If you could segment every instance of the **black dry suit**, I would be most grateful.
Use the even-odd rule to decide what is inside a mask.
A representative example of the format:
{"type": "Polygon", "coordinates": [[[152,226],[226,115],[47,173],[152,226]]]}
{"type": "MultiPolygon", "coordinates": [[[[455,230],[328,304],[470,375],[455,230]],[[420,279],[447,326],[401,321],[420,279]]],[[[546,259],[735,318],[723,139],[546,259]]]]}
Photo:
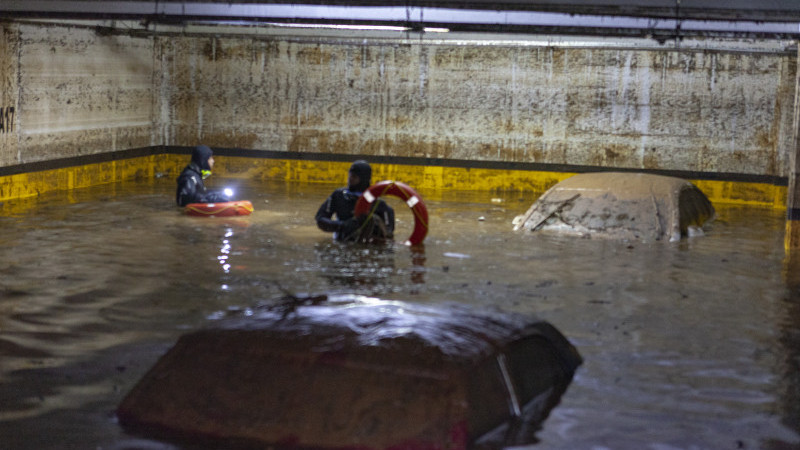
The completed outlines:
{"type": "Polygon", "coordinates": [[[351,167],[349,172],[359,177],[359,183],[335,190],[320,207],[316,215],[316,221],[319,228],[324,231],[335,232],[334,236],[337,241],[371,241],[375,239],[387,239],[392,238],[395,224],[394,210],[380,199],[376,200],[367,216],[354,217],[354,209],[359,197],[370,186],[371,176],[371,167],[364,161],[355,161],[351,167]]]}
{"type": "Polygon", "coordinates": [[[184,169],[177,179],[176,203],[180,206],[184,206],[191,203],[213,203],[230,201],[234,200],[220,192],[212,191],[208,191],[205,187],[203,181],[203,172],[205,171],[210,176],[211,168],[208,162],[213,153],[209,147],[204,145],[198,145],[193,151],[190,163],[184,169]]]}

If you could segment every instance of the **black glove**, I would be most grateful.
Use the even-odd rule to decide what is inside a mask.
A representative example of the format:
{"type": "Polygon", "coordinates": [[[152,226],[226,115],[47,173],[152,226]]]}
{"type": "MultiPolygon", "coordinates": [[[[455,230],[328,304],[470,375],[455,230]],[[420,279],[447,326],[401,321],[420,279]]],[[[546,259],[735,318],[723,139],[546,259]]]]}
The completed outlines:
{"type": "Polygon", "coordinates": [[[233,201],[233,198],[228,196],[222,191],[209,191],[204,195],[202,203],[215,203],[228,202],[233,201]]]}
{"type": "Polygon", "coordinates": [[[354,217],[341,222],[339,229],[339,232],[343,238],[348,239],[352,239],[363,223],[363,219],[354,217]]]}

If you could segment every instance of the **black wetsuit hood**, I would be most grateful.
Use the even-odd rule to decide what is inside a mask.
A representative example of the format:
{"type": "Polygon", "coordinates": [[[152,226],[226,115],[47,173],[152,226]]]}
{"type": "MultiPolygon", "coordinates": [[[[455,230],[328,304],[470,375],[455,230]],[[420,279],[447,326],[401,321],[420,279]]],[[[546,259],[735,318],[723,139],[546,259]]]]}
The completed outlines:
{"type": "Polygon", "coordinates": [[[353,162],[349,170],[349,172],[359,177],[359,184],[348,186],[348,189],[353,192],[364,192],[371,184],[371,167],[365,160],[358,160],[353,162]]]}
{"type": "Polygon", "coordinates": [[[192,153],[191,162],[196,164],[201,170],[211,171],[211,168],[208,162],[209,159],[213,154],[212,150],[206,145],[199,145],[194,148],[192,153]]]}

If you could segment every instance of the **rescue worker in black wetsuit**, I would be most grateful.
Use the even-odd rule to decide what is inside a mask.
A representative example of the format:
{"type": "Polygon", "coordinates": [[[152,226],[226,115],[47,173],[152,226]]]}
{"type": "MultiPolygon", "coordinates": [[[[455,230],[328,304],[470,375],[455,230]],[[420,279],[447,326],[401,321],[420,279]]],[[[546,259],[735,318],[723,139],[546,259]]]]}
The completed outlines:
{"type": "Polygon", "coordinates": [[[359,217],[354,217],[354,209],[359,197],[371,185],[371,167],[366,161],[358,160],[350,166],[348,180],[348,187],[335,190],[320,207],[316,215],[317,226],[322,230],[328,232],[334,232],[334,238],[339,241],[347,241],[370,242],[376,240],[392,239],[395,225],[394,210],[382,200],[377,199],[372,207],[370,215],[359,217]]]}
{"type": "Polygon", "coordinates": [[[209,147],[204,145],[199,145],[194,148],[191,158],[191,162],[182,171],[177,180],[176,203],[180,206],[185,206],[191,203],[213,203],[233,201],[234,199],[222,192],[207,190],[203,182],[204,179],[211,175],[211,171],[214,164],[213,153],[209,147]]]}

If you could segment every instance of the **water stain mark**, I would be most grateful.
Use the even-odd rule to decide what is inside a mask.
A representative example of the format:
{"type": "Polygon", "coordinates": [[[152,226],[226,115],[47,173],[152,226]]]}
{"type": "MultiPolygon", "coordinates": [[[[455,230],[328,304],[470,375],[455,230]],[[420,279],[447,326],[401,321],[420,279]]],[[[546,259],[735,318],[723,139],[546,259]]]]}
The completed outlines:
{"type": "Polygon", "coordinates": [[[14,124],[15,108],[12,106],[5,107],[0,107],[0,134],[13,133],[14,131],[14,124]]]}

